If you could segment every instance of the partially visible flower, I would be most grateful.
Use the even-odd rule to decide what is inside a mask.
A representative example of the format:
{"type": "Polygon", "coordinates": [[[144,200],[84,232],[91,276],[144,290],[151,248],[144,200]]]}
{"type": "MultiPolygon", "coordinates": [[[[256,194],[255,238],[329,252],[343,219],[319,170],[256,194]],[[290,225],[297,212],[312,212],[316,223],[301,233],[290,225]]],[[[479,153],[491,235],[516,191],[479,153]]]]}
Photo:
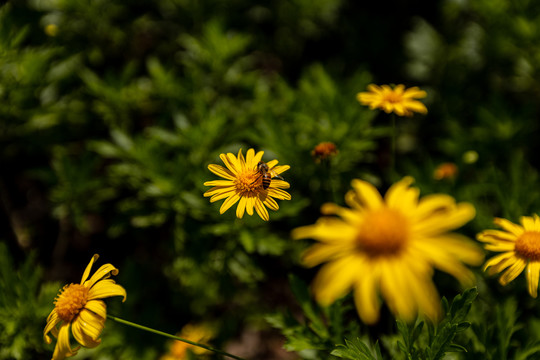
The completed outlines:
{"type": "Polygon", "coordinates": [[[336,145],[334,143],[330,142],[322,142],[315,146],[311,152],[312,157],[314,158],[315,162],[319,163],[321,161],[334,156],[338,154],[339,152],[336,145]]]}
{"type": "Polygon", "coordinates": [[[52,360],[59,360],[75,355],[81,346],[72,349],[70,343],[70,332],[78,343],[87,348],[93,348],[99,345],[101,341],[99,337],[103,329],[107,315],[105,302],[101,299],[114,296],[122,296],[124,302],[127,296],[124,288],[116,284],[114,280],[108,278],[112,275],[117,275],[119,270],[110,264],[103,265],[87,280],[94,262],[99,258],[97,254],[92,257],[83,274],[80,284],[72,284],[64,286],[55,299],[55,307],[49,315],[44,332],[44,339],[49,345],[52,341],[49,332],[58,340],[54,351],[52,360]]]}
{"type": "Polygon", "coordinates": [[[485,249],[490,251],[502,253],[489,259],[484,265],[484,269],[490,275],[503,272],[499,279],[500,284],[504,286],[515,279],[522,271],[526,269],[526,276],[528,287],[528,292],[533,298],[537,298],[540,272],[540,217],[534,213],[533,217],[524,216],[520,218],[520,225],[513,223],[508,220],[501,218],[495,218],[493,222],[504,230],[485,230],[477,235],[478,240],[486,243],[485,249]]]}
{"type": "Polygon", "coordinates": [[[479,265],[483,259],[483,251],[466,237],[447,231],[460,227],[475,216],[475,208],[469,203],[457,203],[451,196],[440,194],[429,195],[419,199],[419,190],[410,186],[414,179],[406,177],[390,187],[383,199],[374,186],[362,180],[352,180],[353,189],[346,194],[345,200],[350,208],[341,207],[332,203],[323,205],[321,211],[326,215],[338,215],[322,217],[313,225],[293,229],[292,237],[296,239],[311,238],[319,241],[303,254],[303,263],[311,268],[325,262],[312,284],[312,290],[319,303],[327,306],[353,289],[356,308],[362,321],[369,324],[377,322],[381,305],[379,294],[385,300],[390,310],[397,316],[411,322],[419,312],[434,320],[440,316],[440,303],[438,294],[432,279],[434,268],[447,272],[458,279],[465,287],[474,283],[474,275],[465,265],[479,265]]]}
{"type": "MultiPolygon", "coordinates": [[[[205,344],[215,336],[213,329],[207,325],[186,324],[177,336],[197,343],[205,344]]],[[[188,350],[197,355],[208,353],[211,351],[177,340],[172,342],[168,354],[162,356],[159,360],[181,360],[188,359],[188,350]]]]}
{"type": "Polygon", "coordinates": [[[258,163],[262,161],[263,151],[256,152],[252,149],[247,150],[245,159],[240,148],[237,158],[233,153],[220,154],[220,158],[226,166],[226,168],[219,165],[210,164],[207,169],[226,180],[220,180],[206,181],[204,186],[214,186],[203,195],[210,198],[211,203],[225,198],[220,210],[221,215],[237,202],[236,216],[241,219],[246,211],[251,216],[254,209],[263,220],[268,221],[269,215],[266,207],[275,211],[280,208],[274,198],[281,200],[291,200],[290,194],[282,189],[290,188],[289,182],[275,178],[290,168],[290,165],[277,165],[279,160],[272,160],[267,163],[268,169],[268,174],[271,178],[269,186],[265,189],[263,185],[263,177],[258,168],[258,163]]]}
{"type": "Polygon", "coordinates": [[[456,164],[448,162],[441,164],[435,168],[433,175],[434,179],[436,180],[449,179],[453,179],[457,176],[458,172],[458,168],[456,164]]]}
{"type": "Polygon", "coordinates": [[[363,105],[369,106],[372,110],[377,108],[383,110],[387,113],[393,112],[400,116],[412,116],[414,112],[425,114],[427,113],[427,107],[421,102],[414,99],[423,98],[427,96],[426,92],[416,87],[405,89],[405,86],[401,84],[392,88],[388,85],[379,86],[371,83],[368,87],[368,92],[361,92],[357,94],[357,100],[363,105]]]}
{"type": "Polygon", "coordinates": [[[58,33],[58,26],[55,24],[49,24],[47,25],[46,25],[44,30],[47,35],[53,37],[55,37],[58,33]]]}

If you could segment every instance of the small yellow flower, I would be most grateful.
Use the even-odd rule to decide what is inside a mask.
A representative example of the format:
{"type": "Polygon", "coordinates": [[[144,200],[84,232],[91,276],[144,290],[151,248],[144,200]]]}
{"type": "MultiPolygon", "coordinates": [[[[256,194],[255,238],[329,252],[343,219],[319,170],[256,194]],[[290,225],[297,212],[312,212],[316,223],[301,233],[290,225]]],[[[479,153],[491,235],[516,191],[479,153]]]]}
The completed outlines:
{"type": "Polygon", "coordinates": [[[220,154],[220,158],[226,166],[226,168],[219,165],[210,164],[207,169],[226,180],[220,180],[206,181],[204,185],[214,187],[204,193],[204,197],[210,197],[210,202],[225,199],[220,209],[221,215],[237,202],[236,216],[241,219],[245,212],[253,216],[253,208],[263,220],[268,221],[269,215],[266,207],[275,211],[280,208],[274,198],[282,200],[291,200],[290,194],[282,189],[290,188],[289,182],[274,178],[290,168],[290,165],[279,165],[277,160],[268,161],[268,174],[271,178],[268,188],[264,188],[262,175],[258,168],[258,163],[262,161],[263,151],[256,152],[252,149],[247,150],[245,159],[240,148],[237,158],[233,153],[220,154]]]}
{"type": "Polygon", "coordinates": [[[433,175],[434,179],[437,180],[449,179],[453,179],[457,176],[458,172],[458,168],[456,164],[448,162],[441,164],[435,168],[433,175]]]}
{"type": "Polygon", "coordinates": [[[489,259],[484,265],[484,269],[490,275],[503,272],[498,281],[504,286],[515,279],[522,271],[526,269],[526,277],[528,285],[528,292],[533,298],[537,297],[540,272],[540,217],[534,213],[533,217],[523,216],[520,220],[521,225],[515,224],[503,218],[495,218],[493,222],[505,231],[491,229],[485,230],[477,235],[478,240],[486,243],[485,248],[486,250],[503,253],[489,259]]]}
{"type": "Polygon", "coordinates": [[[368,92],[361,92],[357,94],[357,100],[363,105],[369,106],[371,110],[378,108],[385,111],[387,114],[393,112],[400,116],[412,116],[414,112],[425,114],[427,113],[427,107],[421,102],[414,99],[426,97],[426,92],[416,87],[405,89],[405,86],[401,84],[392,89],[389,85],[385,85],[379,86],[371,83],[368,87],[368,92]]]}
{"type": "Polygon", "coordinates": [[[339,153],[339,151],[334,143],[330,142],[322,142],[315,146],[311,152],[311,154],[317,164],[324,160],[328,158],[335,156],[339,153]]]}
{"type": "Polygon", "coordinates": [[[47,318],[47,324],[44,330],[44,339],[49,345],[52,341],[49,332],[58,340],[53,355],[53,360],[59,360],[75,355],[81,346],[72,349],[70,343],[70,331],[76,341],[84,347],[93,348],[99,345],[101,341],[99,337],[104,327],[106,316],[106,303],[100,299],[115,296],[122,296],[124,302],[127,296],[124,288],[116,284],[114,280],[108,278],[112,275],[117,275],[119,270],[110,264],[103,265],[87,280],[94,262],[98,259],[99,255],[95,254],[91,259],[83,274],[80,284],[74,284],[66,285],[58,294],[55,300],[55,307],[47,318]]]}
{"type": "Polygon", "coordinates": [[[44,30],[47,35],[53,37],[57,36],[59,30],[57,25],[55,24],[49,24],[47,25],[46,25],[44,30]]]}
{"type": "MultiPolygon", "coordinates": [[[[197,355],[200,355],[211,352],[208,350],[178,340],[173,342],[172,341],[168,354],[162,356],[159,360],[181,360],[188,359],[188,350],[197,355]]],[[[183,327],[181,331],[177,336],[198,343],[205,344],[214,337],[214,330],[207,325],[202,325],[188,324],[183,327]]]]}
{"type": "Polygon", "coordinates": [[[407,321],[412,321],[419,311],[432,319],[437,319],[440,314],[439,296],[432,280],[433,268],[447,272],[458,279],[465,287],[474,283],[474,274],[463,264],[478,265],[483,261],[483,250],[463,236],[448,231],[460,227],[475,216],[475,208],[469,203],[457,203],[451,196],[440,194],[429,195],[419,199],[419,189],[410,187],[413,181],[412,177],[406,177],[390,187],[384,199],[373,185],[361,180],[352,180],[353,189],[346,194],[345,201],[351,208],[345,208],[331,203],[323,205],[321,210],[326,216],[319,219],[316,224],[295,229],[292,234],[294,239],[311,238],[318,241],[303,254],[303,263],[310,268],[326,262],[313,281],[312,289],[317,300],[323,305],[328,305],[353,290],[357,311],[362,321],[371,325],[378,320],[381,303],[379,296],[383,297],[392,313],[407,321]]]}

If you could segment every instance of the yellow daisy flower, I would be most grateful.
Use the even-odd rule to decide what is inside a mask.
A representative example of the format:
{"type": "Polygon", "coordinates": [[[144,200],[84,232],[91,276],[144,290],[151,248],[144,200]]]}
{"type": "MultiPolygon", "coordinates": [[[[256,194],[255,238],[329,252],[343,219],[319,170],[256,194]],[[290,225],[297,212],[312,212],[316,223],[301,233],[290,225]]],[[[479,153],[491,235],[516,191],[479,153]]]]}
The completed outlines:
{"type": "Polygon", "coordinates": [[[528,292],[533,298],[537,297],[540,272],[540,218],[536,213],[533,217],[523,216],[520,220],[521,225],[515,224],[503,218],[495,218],[493,222],[505,231],[491,229],[483,231],[477,235],[478,240],[486,243],[485,248],[486,250],[503,253],[489,259],[484,265],[484,269],[490,275],[503,272],[498,281],[504,286],[516,278],[522,271],[526,269],[526,277],[528,285],[528,292]]]}
{"type": "Polygon", "coordinates": [[[385,300],[390,310],[397,316],[407,321],[413,321],[419,311],[432,319],[437,319],[440,313],[440,299],[432,280],[433,268],[447,272],[458,279],[465,287],[474,283],[474,274],[463,264],[478,265],[483,261],[482,249],[463,236],[447,231],[460,227],[475,216],[475,208],[469,203],[457,203],[451,196],[440,194],[429,195],[419,199],[419,190],[410,186],[414,180],[410,177],[406,177],[391,186],[383,198],[374,186],[365,181],[352,180],[353,189],[346,194],[345,200],[350,208],[341,207],[331,203],[323,205],[321,211],[326,215],[338,215],[322,217],[313,225],[293,229],[292,237],[296,239],[311,238],[320,241],[303,253],[303,263],[309,267],[325,263],[313,281],[312,290],[319,303],[326,306],[353,290],[356,308],[362,321],[370,325],[378,320],[381,303],[379,295],[385,300]]]}
{"type": "Polygon", "coordinates": [[[416,87],[405,89],[405,86],[401,84],[396,86],[392,89],[389,85],[385,85],[379,86],[371,83],[368,87],[368,92],[361,92],[357,94],[357,100],[363,105],[369,106],[371,110],[378,108],[385,111],[387,114],[393,112],[400,116],[412,116],[414,112],[425,114],[427,113],[427,107],[421,102],[414,99],[426,97],[426,92],[416,87]]]}
{"type": "MultiPolygon", "coordinates": [[[[198,343],[205,344],[214,337],[214,331],[207,325],[201,325],[187,324],[182,329],[178,336],[187,340],[198,343]]],[[[159,360],[181,360],[188,359],[188,350],[197,355],[205,354],[211,351],[198,347],[179,340],[172,342],[168,354],[162,356],[159,360]]]]}
{"type": "Polygon", "coordinates": [[[101,341],[99,337],[104,327],[106,316],[106,303],[100,299],[115,296],[123,296],[123,302],[127,296],[124,288],[116,284],[114,280],[108,278],[112,275],[117,275],[119,270],[110,264],[103,265],[87,280],[94,262],[98,259],[99,255],[95,254],[90,261],[83,274],[80,284],[72,284],[64,286],[55,299],[55,307],[49,315],[44,332],[44,339],[49,345],[52,341],[49,332],[58,340],[53,355],[53,360],[59,360],[75,355],[80,347],[72,349],[70,343],[70,329],[73,336],[78,343],[87,348],[93,348],[99,345],[101,341]]]}
{"type": "Polygon", "coordinates": [[[290,165],[277,165],[279,160],[272,160],[266,163],[267,169],[259,170],[259,163],[264,164],[262,161],[263,151],[256,152],[252,149],[247,150],[245,159],[240,148],[237,158],[233,153],[220,154],[220,158],[226,166],[226,168],[219,165],[210,164],[207,169],[226,180],[220,180],[206,181],[204,186],[214,186],[204,193],[204,197],[210,197],[210,202],[225,199],[220,208],[221,215],[237,202],[236,216],[241,219],[245,212],[253,216],[253,208],[263,220],[268,221],[269,215],[266,207],[275,211],[280,208],[274,198],[282,200],[291,200],[290,194],[282,189],[286,189],[290,187],[289,183],[275,178],[290,168],[290,165]],[[267,180],[264,179],[262,172],[267,173],[267,180]]]}

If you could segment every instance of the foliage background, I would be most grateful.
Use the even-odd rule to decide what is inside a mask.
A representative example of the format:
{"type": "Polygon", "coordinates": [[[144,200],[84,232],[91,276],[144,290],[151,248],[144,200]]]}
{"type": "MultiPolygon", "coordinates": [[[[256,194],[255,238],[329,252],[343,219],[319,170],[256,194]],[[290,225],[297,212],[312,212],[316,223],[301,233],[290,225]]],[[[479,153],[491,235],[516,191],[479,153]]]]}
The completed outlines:
{"type": "MultiPolygon", "coordinates": [[[[293,242],[288,234],[294,227],[314,223],[324,201],[341,202],[352,178],[368,179],[383,190],[397,179],[389,175],[389,117],[361,106],[354,97],[370,83],[401,83],[426,89],[429,115],[398,120],[397,174],[414,176],[423,194],[443,192],[475,205],[478,217],[462,230],[472,238],[498,215],[513,220],[539,212],[538,151],[540,76],[540,5],[530,0],[473,0],[363,2],[339,0],[214,1],[166,0],[147,1],[60,0],[11,0],[0,7],[0,319],[0,359],[47,359],[53,348],[42,343],[42,329],[56,293],[63,283],[77,282],[93,253],[101,254],[98,265],[109,261],[122,270],[116,280],[128,290],[128,302],[109,301],[109,311],[128,320],[174,333],[188,322],[210,321],[218,332],[214,345],[253,359],[328,359],[334,346],[359,336],[371,344],[378,338],[386,356],[398,358],[396,325],[388,313],[376,328],[360,325],[347,297],[331,309],[320,309],[310,301],[305,285],[316,271],[303,269],[298,259],[307,242],[293,242]],[[291,184],[292,202],[282,202],[267,224],[257,217],[236,219],[232,210],[219,216],[219,206],[202,197],[204,182],[215,178],[206,165],[219,162],[219,153],[251,148],[265,151],[264,159],[292,165],[285,177],[291,184]],[[310,156],[311,149],[321,141],[333,141],[341,151],[332,161],[318,165],[310,156]],[[434,180],[434,167],[444,162],[456,163],[460,172],[454,180],[434,180]],[[465,154],[475,151],[479,158],[473,162],[465,154]]],[[[540,335],[538,305],[527,294],[522,276],[505,288],[479,274],[479,294],[469,316],[473,326],[458,340],[469,350],[460,357],[534,358],[540,335]]],[[[108,321],[100,348],[80,351],[79,359],[156,359],[167,351],[168,341],[108,321]]],[[[441,294],[452,298],[462,290],[442,273],[434,276],[441,294]]]]}

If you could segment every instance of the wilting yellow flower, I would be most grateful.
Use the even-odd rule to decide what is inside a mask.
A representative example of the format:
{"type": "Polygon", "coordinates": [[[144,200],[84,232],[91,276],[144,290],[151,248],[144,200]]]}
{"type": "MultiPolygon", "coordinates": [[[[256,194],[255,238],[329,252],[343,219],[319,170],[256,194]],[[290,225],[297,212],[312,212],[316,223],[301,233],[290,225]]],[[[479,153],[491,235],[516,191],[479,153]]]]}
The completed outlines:
{"type": "Polygon", "coordinates": [[[204,193],[204,197],[210,197],[210,202],[225,199],[220,209],[221,215],[237,202],[236,216],[241,219],[245,212],[253,216],[253,208],[263,220],[268,221],[269,215],[266,207],[275,211],[280,208],[274,198],[282,200],[291,200],[290,194],[282,189],[288,189],[290,186],[288,182],[274,178],[290,168],[290,165],[277,165],[279,160],[272,160],[266,163],[268,170],[266,171],[267,177],[263,185],[263,174],[258,168],[258,164],[262,161],[263,151],[256,152],[252,149],[247,150],[245,159],[240,148],[237,158],[233,153],[220,154],[220,158],[227,167],[225,168],[219,165],[211,164],[207,167],[210,171],[227,180],[220,180],[206,181],[204,185],[214,187],[204,193]],[[266,182],[270,179],[270,184],[266,182]]]}
{"type": "Polygon", "coordinates": [[[503,218],[495,218],[493,222],[505,231],[491,229],[478,233],[477,239],[485,243],[485,250],[503,253],[489,259],[484,265],[484,269],[490,275],[503,272],[498,281],[504,286],[516,278],[522,271],[526,269],[526,277],[528,285],[528,293],[536,299],[540,273],[540,218],[536,213],[533,217],[523,216],[520,220],[521,225],[515,224],[503,218]]]}
{"type": "Polygon", "coordinates": [[[127,296],[124,288],[116,284],[114,280],[108,278],[112,275],[117,275],[119,270],[110,264],[103,265],[87,280],[94,262],[98,259],[99,255],[95,254],[91,259],[83,274],[80,284],[72,284],[64,286],[55,299],[55,307],[47,318],[47,324],[44,330],[44,338],[47,343],[53,342],[49,332],[58,340],[53,355],[53,360],[59,360],[75,355],[80,347],[72,349],[70,343],[70,329],[75,340],[84,347],[93,348],[99,345],[101,341],[99,337],[104,327],[106,316],[106,303],[99,299],[115,296],[122,296],[124,302],[127,296]]]}
{"type": "Polygon", "coordinates": [[[329,305],[353,289],[356,307],[362,321],[369,324],[378,320],[381,303],[379,295],[385,300],[389,308],[395,315],[408,321],[414,320],[418,311],[435,320],[440,315],[440,303],[438,294],[432,280],[433,268],[447,272],[458,279],[465,287],[474,283],[474,275],[464,264],[479,265],[483,259],[482,250],[467,238],[447,231],[460,227],[475,216],[475,208],[469,203],[457,203],[451,196],[440,194],[429,195],[419,199],[419,190],[410,186],[414,179],[406,177],[390,187],[383,199],[375,187],[367,182],[357,179],[352,181],[353,189],[346,194],[345,201],[351,208],[345,208],[331,203],[323,205],[321,211],[326,215],[338,215],[322,217],[313,225],[297,228],[291,233],[294,239],[310,238],[320,241],[304,252],[303,261],[306,266],[312,267],[326,262],[315,278],[312,287],[316,299],[323,305],[329,305]]]}
{"type": "MultiPolygon", "coordinates": [[[[198,343],[205,344],[215,336],[214,331],[207,325],[201,325],[187,324],[182,329],[178,336],[187,340],[198,343]]],[[[198,347],[178,340],[173,342],[172,341],[168,354],[162,356],[159,360],[181,360],[188,359],[187,349],[196,355],[200,355],[211,351],[198,347]]]]}
{"type": "Polygon", "coordinates": [[[330,142],[322,142],[315,146],[311,152],[312,157],[314,158],[315,162],[319,163],[321,161],[334,156],[338,154],[339,152],[336,145],[334,143],[330,142]]]}
{"type": "Polygon", "coordinates": [[[392,89],[389,85],[385,85],[379,86],[371,83],[368,87],[368,92],[361,92],[357,94],[357,100],[363,105],[369,106],[371,110],[378,108],[385,111],[387,114],[393,112],[400,116],[412,116],[414,112],[425,114],[427,113],[427,107],[421,102],[414,99],[426,97],[426,92],[416,87],[405,89],[405,86],[401,84],[392,89]]]}
{"type": "Polygon", "coordinates": [[[449,179],[453,179],[457,176],[458,172],[458,168],[456,164],[448,162],[441,164],[435,168],[433,175],[434,179],[436,180],[449,179]]]}

